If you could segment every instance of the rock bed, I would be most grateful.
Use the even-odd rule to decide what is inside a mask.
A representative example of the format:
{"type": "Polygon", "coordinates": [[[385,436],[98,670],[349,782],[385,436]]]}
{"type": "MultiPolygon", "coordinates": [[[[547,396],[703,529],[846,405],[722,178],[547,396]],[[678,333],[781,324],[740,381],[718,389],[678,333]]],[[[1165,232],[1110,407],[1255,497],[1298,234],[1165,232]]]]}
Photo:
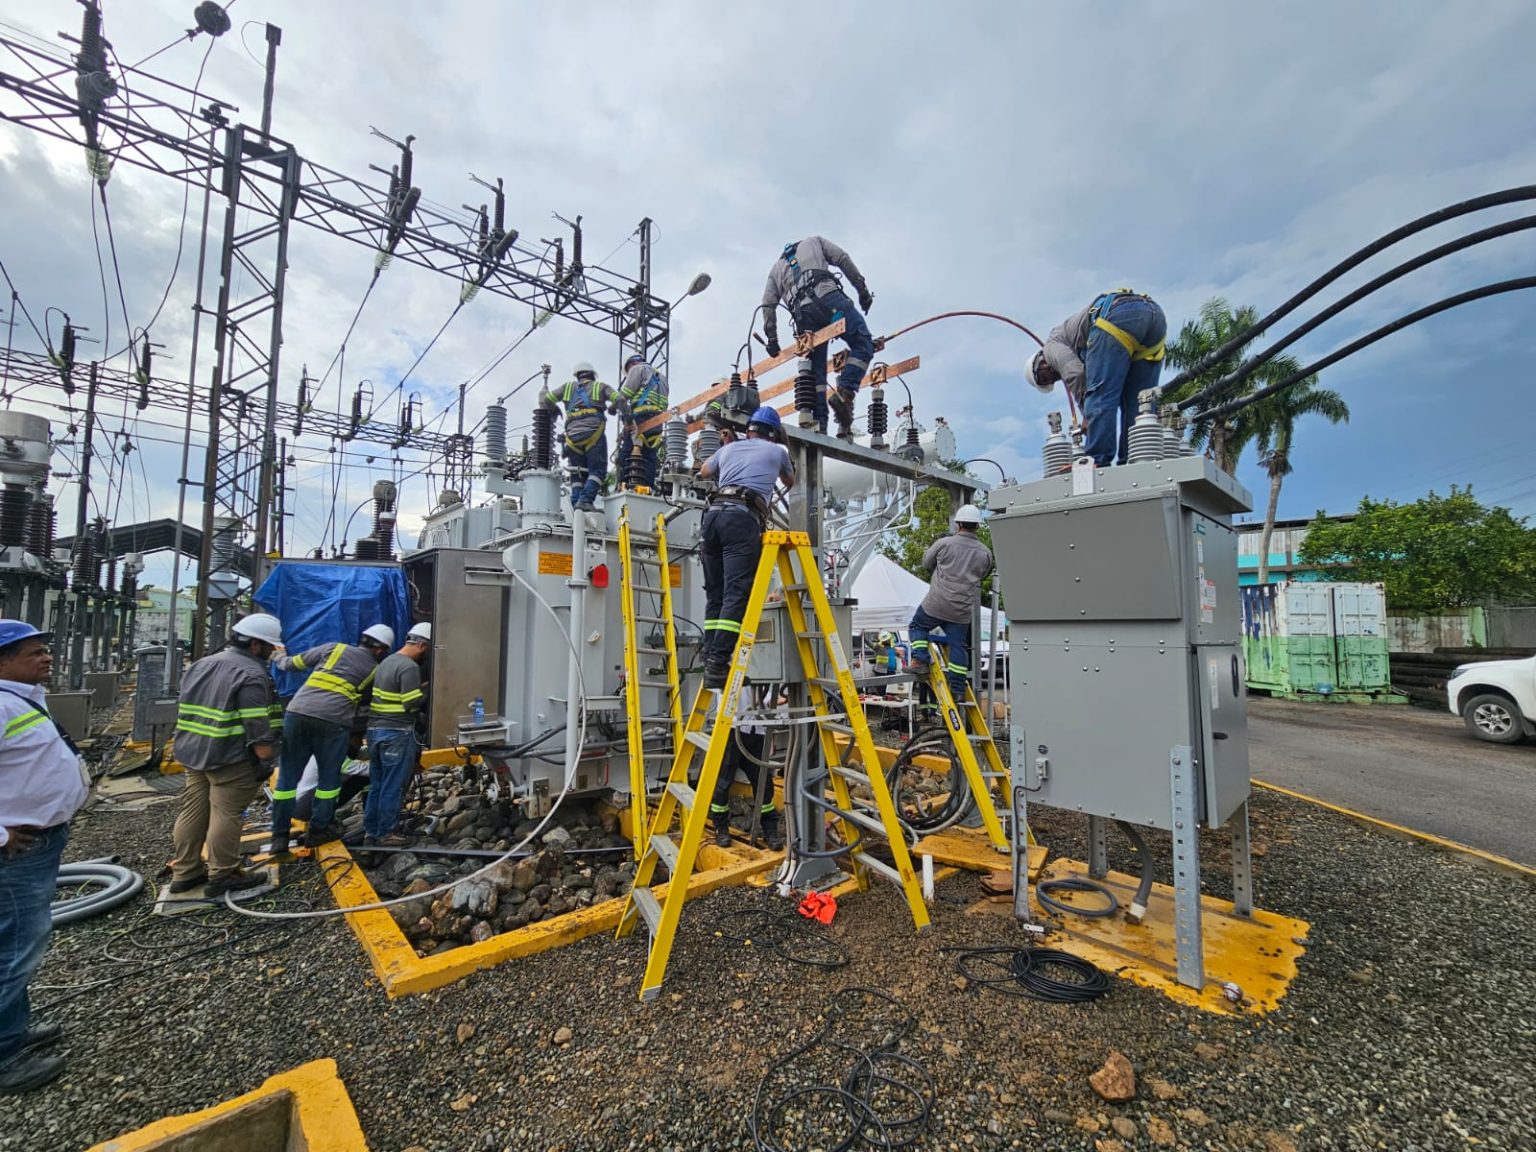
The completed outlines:
{"type": "MultiPolygon", "coordinates": [[[[1280,1152],[1319,1149],[1433,1152],[1474,1146],[1496,1152],[1536,1148],[1536,1022],[1530,992],[1536,985],[1536,886],[1280,796],[1256,794],[1253,815],[1258,897],[1264,907],[1313,921],[1299,980],[1273,1015],[1231,1018],[1204,1014],[1122,981],[1090,1006],[1051,1005],[960,989],[947,948],[1026,943],[1009,919],[965,914],[980,888],[968,874],[940,883],[932,931],[914,936],[902,901],[886,886],[844,903],[829,932],[851,955],[849,967],[825,973],[713,935],[710,918],[768,900],[760,891],[727,888],[688,905],[662,996],[646,1008],[637,1003],[645,940],[597,935],[565,948],[507,963],[425,996],[388,1001],[342,920],[307,922],[301,931],[257,927],[221,909],[193,926],[147,920],[148,895],[102,918],[60,930],[36,981],[40,1018],[63,1024],[69,1069],[58,1083],[26,1097],[0,1099],[0,1150],[72,1152],[157,1119],[246,1092],[271,1074],[323,1056],[336,1059],[372,1148],[382,1152],[574,1152],[751,1148],[745,1122],[768,1065],[819,1026],[821,1009],[836,990],[859,984],[893,992],[919,1021],[902,1049],[934,1073],[938,1091],[922,1152],[1028,1148],[1097,1152],[1183,1148],[1280,1152]],[[1125,1055],[1137,1079],[1131,1101],[1107,1102],[1088,1083],[1113,1049],[1125,1055]]],[[[67,857],[78,860],[118,851],[129,866],[154,873],[167,855],[172,804],[137,813],[96,811],[78,822],[67,857]]],[[[1056,853],[1080,853],[1082,818],[1036,810],[1035,830],[1056,853]]],[[[317,868],[296,867],[284,904],[328,906],[317,868]]],[[[1204,877],[1211,891],[1228,889],[1221,835],[1203,838],[1204,877]]],[[[1132,864],[1122,841],[1111,835],[1111,866],[1132,864]]]]}
{"type": "Polygon", "coordinates": [[[430,773],[423,781],[416,821],[425,831],[414,850],[383,854],[368,874],[376,892],[386,898],[424,893],[458,877],[465,878],[435,898],[424,897],[390,909],[393,916],[420,955],[435,954],[627,894],[635,870],[629,841],[619,834],[617,816],[588,801],[566,801],[521,856],[498,863],[483,875],[473,876],[494,860],[486,856],[459,857],[432,855],[431,848],[507,852],[538,830],[539,821],[525,818],[506,800],[489,801],[473,776],[454,769],[430,773]]]}

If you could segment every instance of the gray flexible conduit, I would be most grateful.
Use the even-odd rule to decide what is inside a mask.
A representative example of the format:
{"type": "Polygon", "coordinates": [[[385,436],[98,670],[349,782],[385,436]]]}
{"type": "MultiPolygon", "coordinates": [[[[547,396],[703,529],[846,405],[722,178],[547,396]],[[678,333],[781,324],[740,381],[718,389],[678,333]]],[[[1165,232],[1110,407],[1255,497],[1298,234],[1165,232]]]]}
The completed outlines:
{"type": "Polygon", "coordinates": [[[1137,855],[1141,866],[1140,882],[1133,901],[1133,907],[1145,909],[1153,885],[1152,856],[1149,846],[1139,828],[1128,822],[1117,819],[1116,824],[1125,836],[1130,840],[1137,855]]]}
{"type": "Polygon", "coordinates": [[[116,855],[85,861],[60,865],[57,888],[66,888],[87,884],[100,886],[75,897],[54,902],[51,907],[51,922],[55,927],[80,921],[106,912],[132,900],[144,886],[143,876],[119,864],[116,855]]]}

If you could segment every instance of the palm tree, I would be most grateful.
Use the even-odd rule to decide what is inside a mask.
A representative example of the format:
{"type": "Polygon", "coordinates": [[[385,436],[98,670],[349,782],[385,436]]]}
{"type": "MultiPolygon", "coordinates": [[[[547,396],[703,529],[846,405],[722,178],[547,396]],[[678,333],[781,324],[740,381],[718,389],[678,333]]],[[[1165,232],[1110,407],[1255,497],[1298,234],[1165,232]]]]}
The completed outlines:
{"type": "MultiPolygon", "coordinates": [[[[1198,319],[1185,324],[1176,339],[1167,345],[1166,363],[1174,369],[1187,368],[1259,319],[1256,308],[1248,306],[1232,309],[1224,298],[1214,297],[1201,306],[1198,319]]],[[[1195,447],[1207,449],[1217,466],[1229,475],[1235,475],[1243,450],[1257,438],[1263,421],[1254,404],[1215,422],[1196,418],[1191,421],[1190,438],[1195,447]]],[[[1178,388],[1163,393],[1163,403],[1176,402],[1194,394],[1237,369],[1247,352],[1251,339],[1214,366],[1198,374],[1178,388]]],[[[1301,367],[1294,357],[1283,355],[1271,359],[1232,391],[1221,394],[1223,400],[1237,399],[1294,373],[1301,367]]]]}
{"type": "Polygon", "coordinates": [[[1242,410],[1237,415],[1246,414],[1260,455],[1260,462],[1269,476],[1270,484],[1269,498],[1259,548],[1260,561],[1258,580],[1259,585],[1268,583],[1270,546],[1283,479],[1294,470],[1290,460],[1296,421],[1306,415],[1321,415],[1334,424],[1348,421],[1350,413],[1346,402],[1337,392],[1318,388],[1315,374],[1242,410]]]}

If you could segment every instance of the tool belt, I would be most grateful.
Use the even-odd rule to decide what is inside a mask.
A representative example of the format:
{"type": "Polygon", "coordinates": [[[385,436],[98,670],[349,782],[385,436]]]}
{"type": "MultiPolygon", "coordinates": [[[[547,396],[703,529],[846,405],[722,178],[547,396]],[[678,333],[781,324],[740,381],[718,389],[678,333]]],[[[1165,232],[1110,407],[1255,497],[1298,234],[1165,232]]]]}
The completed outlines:
{"type": "Polygon", "coordinates": [[[769,512],[769,505],[766,498],[749,488],[737,485],[722,487],[710,497],[709,504],[715,506],[733,504],[745,507],[756,515],[760,523],[766,523],[769,512]]]}

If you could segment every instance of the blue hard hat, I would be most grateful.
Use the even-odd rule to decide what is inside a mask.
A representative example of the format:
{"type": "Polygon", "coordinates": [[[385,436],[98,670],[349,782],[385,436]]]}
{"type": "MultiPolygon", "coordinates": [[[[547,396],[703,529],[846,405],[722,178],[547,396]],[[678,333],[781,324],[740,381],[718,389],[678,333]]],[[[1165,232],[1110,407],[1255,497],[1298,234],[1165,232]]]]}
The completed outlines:
{"type": "Polygon", "coordinates": [[[645,356],[639,353],[635,353],[628,357],[624,363],[624,368],[627,369],[636,365],[646,362],[645,356]]]}
{"type": "Polygon", "coordinates": [[[52,639],[52,634],[40,631],[30,624],[22,621],[10,619],[0,619],[0,649],[27,638],[39,638],[46,642],[52,639]]]}
{"type": "Polygon", "coordinates": [[[781,426],[781,419],[777,410],[770,406],[764,405],[756,410],[750,419],[749,424],[756,425],[761,425],[778,430],[781,426]]]}

